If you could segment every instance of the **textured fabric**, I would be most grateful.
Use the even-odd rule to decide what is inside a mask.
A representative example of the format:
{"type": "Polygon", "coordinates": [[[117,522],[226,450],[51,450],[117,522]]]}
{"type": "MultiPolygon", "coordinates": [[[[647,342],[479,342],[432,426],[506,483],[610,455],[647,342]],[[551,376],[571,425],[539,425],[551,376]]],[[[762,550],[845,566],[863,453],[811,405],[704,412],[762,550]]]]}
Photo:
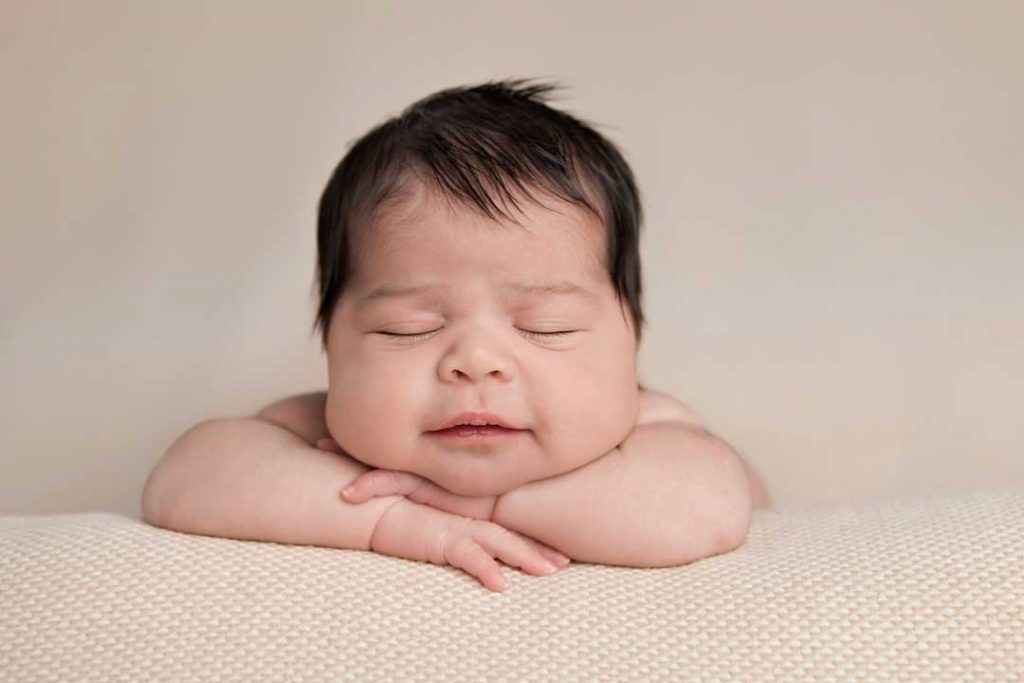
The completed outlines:
{"type": "Polygon", "coordinates": [[[574,564],[549,577],[533,577],[505,567],[512,584],[504,594],[491,593],[459,570],[358,551],[280,545],[180,534],[107,513],[0,518],[0,681],[470,681],[835,680],[1020,681],[1024,632],[1024,491],[1006,490],[912,500],[758,511],[747,544],[732,553],[669,569],[640,569],[574,564]]]}

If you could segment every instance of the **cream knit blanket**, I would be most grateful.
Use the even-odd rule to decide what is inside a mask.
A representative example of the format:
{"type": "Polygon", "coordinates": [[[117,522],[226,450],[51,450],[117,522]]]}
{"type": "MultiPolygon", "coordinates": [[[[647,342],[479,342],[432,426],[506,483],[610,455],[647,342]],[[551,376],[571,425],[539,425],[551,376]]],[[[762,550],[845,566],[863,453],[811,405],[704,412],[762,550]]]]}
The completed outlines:
{"type": "Polygon", "coordinates": [[[462,571],[365,552],[240,541],[172,533],[123,516],[102,513],[0,518],[0,681],[77,681],[791,681],[795,680],[1020,681],[1024,666],[1024,490],[1012,489],[918,499],[758,511],[747,543],[735,552],[672,569],[640,569],[574,564],[550,577],[533,577],[505,567],[512,584],[504,594],[491,593],[462,571]]]}

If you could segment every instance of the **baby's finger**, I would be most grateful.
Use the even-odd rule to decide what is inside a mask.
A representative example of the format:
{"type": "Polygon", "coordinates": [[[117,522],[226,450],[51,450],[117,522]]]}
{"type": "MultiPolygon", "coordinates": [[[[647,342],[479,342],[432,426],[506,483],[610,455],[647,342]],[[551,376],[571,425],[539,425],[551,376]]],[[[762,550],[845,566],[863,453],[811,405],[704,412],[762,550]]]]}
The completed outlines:
{"type": "Polygon", "coordinates": [[[556,571],[558,567],[555,563],[549,560],[535,547],[526,541],[524,537],[495,523],[486,523],[474,528],[473,537],[488,553],[510,566],[518,567],[524,571],[536,575],[547,575],[556,571]]]}
{"type": "Polygon", "coordinates": [[[449,565],[463,569],[477,578],[484,587],[496,592],[503,592],[507,587],[507,582],[498,564],[488,552],[483,547],[468,536],[460,536],[445,548],[445,560],[449,565]]]}
{"type": "Polygon", "coordinates": [[[531,545],[548,560],[560,567],[564,567],[571,563],[571,559],[567,556],[553,548],[527,536],[518,534],[527,543],[531,545]]]}
{"type": "Polygon", "coordinates": [[[316,441],[315,445],[317,449],[338,453],[344,453],[344,451],[336,441],[332,438],[321,438],[316,441]]]}
{"type": "Polygon", "coordinates": [[[342,495],[346,501],[353,503],[360,503],[374,497],[393,495],[406,495],[414,492],[424,480],[418,476],[404,471],[386,470],[377,469],[366,472],[359,476],[342,490],[342,495]]]}

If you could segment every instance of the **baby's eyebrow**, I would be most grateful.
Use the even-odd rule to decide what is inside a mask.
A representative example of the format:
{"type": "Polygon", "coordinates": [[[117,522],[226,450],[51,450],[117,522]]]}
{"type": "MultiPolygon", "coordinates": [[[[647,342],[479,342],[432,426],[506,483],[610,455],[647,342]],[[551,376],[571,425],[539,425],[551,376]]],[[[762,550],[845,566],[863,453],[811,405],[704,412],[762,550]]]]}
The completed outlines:
{"type": "Polygon", "coordinates": [[[526,282],[508,283],[504,285],[505,290],[521,294],[533,295],[538,294],[571,295],[581,296],[594,301],[599,299],[598,295],[590,290],[570,281],[560,280],[547,282],[526,282]]]}
{"type": "MultiPolygon", "coordinates": [[[[596,293],[575,283],[564,280],[538,282],[520,282],[504,283],[503,288],[507,291],[518,294],[533,295],[562,295],[577,296],[585,299],[590,303],[596,303],[601,299],[596,293]]],[[[431,292],[443,289],[443,285],[419,285],[407,286],[388,284],[376,288],[358,299],[355,304],[356,308],[363,308],[377,301],[407,297],[431,292]]]]}

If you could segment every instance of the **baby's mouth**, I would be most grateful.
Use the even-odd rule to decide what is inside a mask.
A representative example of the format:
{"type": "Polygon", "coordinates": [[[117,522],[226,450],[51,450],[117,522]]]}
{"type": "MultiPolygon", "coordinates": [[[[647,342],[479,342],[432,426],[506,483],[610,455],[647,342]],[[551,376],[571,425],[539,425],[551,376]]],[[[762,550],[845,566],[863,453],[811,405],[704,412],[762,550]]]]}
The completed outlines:
{"type": "Polygon", "coordinates": [[[440,430],[430,432],[430,434],[446,437],[470,437],[477,436],[484,437],[518,433],[525,430],[510,429],[494,425],[475,425],[463,424],[440,430]]]}
{"type": "Polygon", "coordinates": [[[477,433],[482,435],[524,431],[515,427],[515,423],[498,415],[490,413],[473,411],[465,411],[447,419],[439,424],[435,423],[434,428],[428,433],[440,435],[465,433],[469,434],[477,433]]]}
{"type": "Polygon", "coordinates": [[[427,432],[428,436],[432,437],[442,443],[447,443],[453,445],[472,445],[497,444],[513,440],[522,435],[527,434],[529,430],[513,428],[509,426],[504,426],[481,420],[473,420],[476,424],[461,422],[452,426],[427,432]]]}

